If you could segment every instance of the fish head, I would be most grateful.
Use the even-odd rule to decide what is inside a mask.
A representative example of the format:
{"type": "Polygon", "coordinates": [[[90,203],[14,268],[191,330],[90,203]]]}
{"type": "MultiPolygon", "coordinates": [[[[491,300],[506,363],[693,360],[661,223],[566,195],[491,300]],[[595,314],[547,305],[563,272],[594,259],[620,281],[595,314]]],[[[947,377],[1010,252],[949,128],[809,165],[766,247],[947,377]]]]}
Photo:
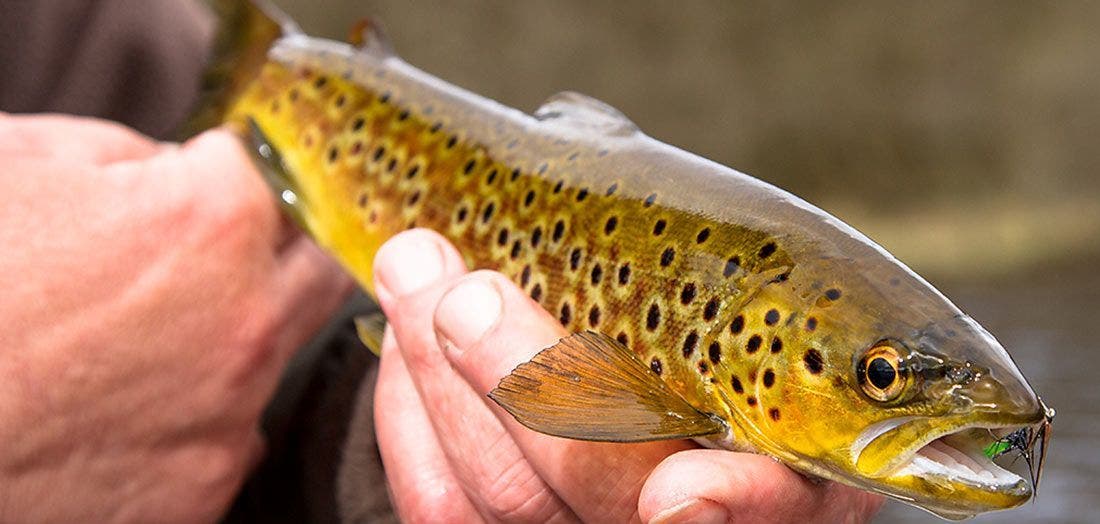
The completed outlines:
{"type": "Polygon", "coordinates": [[[983,450],[1015,429],[1049,423],[1050,414],[998,341],[928,284],[896,261],[869,272],[835,268],[795,268],[786,283],[765,289],[745,307],[746,316],[766,318],[771,311],[791,311],[788,322],[775,322],[771,331],[763,324],[765,346],[769,337],[782,339],[783,350],[766,358],[787,360],[768,365],[763,387],[755,386],[761,415],[753,426],[760,439],[753,444],[809,472],[905,501],[946,518],[960,519],[982,512],[1019,506],[1033,495],[1029,481],[996,465],[983,450]]]}

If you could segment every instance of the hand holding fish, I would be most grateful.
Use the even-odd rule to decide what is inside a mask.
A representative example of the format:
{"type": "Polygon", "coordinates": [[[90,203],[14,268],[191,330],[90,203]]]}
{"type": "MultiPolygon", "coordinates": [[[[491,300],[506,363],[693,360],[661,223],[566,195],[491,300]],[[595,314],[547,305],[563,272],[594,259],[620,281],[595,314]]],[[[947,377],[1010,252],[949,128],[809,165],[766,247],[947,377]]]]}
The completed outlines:
{"type": "Polygon", "coordinates": [[[349,289],[349,281],[313,246],[285,227],[264,185],[235,139],[221,131],[208,132],[181,146],[157,143],[118,125],[81,117],[0,115],[0,154],[5,167],[0,176],[7,198],[0,214],[0,239],[6,247],[0,262],[0,323],[0,522],[211,521],[220,517],[264,447],[256,425],[289,356],[329,317],[349,289]]]}
{"type": "Polygon", "coordinates": [[[735,516],[741,522],[867,521],[881,503],[881,497],[830,482],[813,482],[769,458],[751,454],[699,449],[687,440],[624,445],[559,439],[528,430],[485,396],[513,368],[568,334],[555,319],[501,274],[483,271],[466,274],[466,264],[456,250],[440,236],[427,230],[414,230],[397,236],[379,250],[374,269],[374,287],[391,325],[385,336],[375,407],[379,443],[399,516],[408,521],[456,520],[591,521],[663,521],[724,522],[735,516]]]}

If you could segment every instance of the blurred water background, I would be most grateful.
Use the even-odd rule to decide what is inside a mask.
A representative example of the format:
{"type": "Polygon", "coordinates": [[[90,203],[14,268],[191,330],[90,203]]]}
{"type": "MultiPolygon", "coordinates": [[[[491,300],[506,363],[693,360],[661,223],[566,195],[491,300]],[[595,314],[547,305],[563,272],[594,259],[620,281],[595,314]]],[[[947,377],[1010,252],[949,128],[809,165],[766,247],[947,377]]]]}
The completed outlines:
{"type": "MultiPolygon", "coordinates": [[[[457,1],[431,5],[397,0],[277,0],[308,32],[343,39],[353,20],[369,14],[383,22],[398,53],[411,64],[467,89],[529,112],[557,90],[576,90],[620,108],[648,134],[788,189],[864,231],[932,282],[1003,341],[1037,391],[1059,411],[1040,498],[1022,509],[980,517],[973,522],[1095,522],[1100,496],[1100,389],[1100,352],[1095,348],[1100,330],[1100,175],[1100,3],[1070,2],[777,2],[557,2],[457,1]]],[[[936,519],[918,510],[890,502],[877,522],[928,522],[936,519]]]]}

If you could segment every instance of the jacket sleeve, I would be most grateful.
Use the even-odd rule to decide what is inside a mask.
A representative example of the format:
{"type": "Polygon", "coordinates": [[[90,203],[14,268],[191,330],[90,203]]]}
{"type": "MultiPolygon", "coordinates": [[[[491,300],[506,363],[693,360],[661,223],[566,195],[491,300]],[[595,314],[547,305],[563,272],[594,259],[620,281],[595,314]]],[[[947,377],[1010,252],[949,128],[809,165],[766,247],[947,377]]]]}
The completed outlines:
{"type": "Polygon", "coordinates": [[[213,17],[198,0],[58,0],[45,2],[0,2],[0,98],[0,112],[56,112],[99,117],[119,121],[155,138],[171,138],[190,111],[197,96],[201,71],[213,32],[213,17]]]}

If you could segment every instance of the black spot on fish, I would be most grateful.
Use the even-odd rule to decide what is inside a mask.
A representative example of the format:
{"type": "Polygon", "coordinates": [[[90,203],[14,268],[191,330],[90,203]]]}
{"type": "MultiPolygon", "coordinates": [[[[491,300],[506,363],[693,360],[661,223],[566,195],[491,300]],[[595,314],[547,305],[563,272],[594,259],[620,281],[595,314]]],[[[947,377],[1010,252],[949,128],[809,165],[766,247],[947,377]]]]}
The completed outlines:
{"type": "Polygon", "coordinates": [[[663,267],[667,267],[674,261],[675,255],[675,250],[671,247],[667,247],[662,253],[660,261],[660,265],[663,267]]]}
{"type": "Polygon", "coordinates": [[[288,96],[289,100],[293,102],[297,100],[299,96],[299,91],[296,89],[291,89],[288,96]]]}
{"type": "Polygon", "coordinates": [[[470,175],[476,165],[476,159],[469,159],[464,166],[463,171],[465,175],[470,175]]]}
{"type": "Polygon", "coordinates": [[[602,266],[597,263],[592,268],[590,277],[592,285],[595,286],[599,284],[602,278],[603,272],[602,266]]]}
{"type": "Polygon", "coordinates": [[[756,406],[757,402],[757,399],[753,396],[748,396],[746,400],[747,404],[751,407],[756,406]]]}
{"type": "Polygon", "coordinates": [[[651,360],[650,365],[651,370],[658,375],[662,375],[662,364],[658,357],[654,356],[651,360]]]}
{"type": "Polygon", "coordinates": [[[331,146],[328,152],[328,162],[331,163],[335,162],[338,157],[338,150],[335,146],[331,146]]]}
{"type": "Polygon", "coordinates": [[[565,226],[563,220],[558,220],[554,225],[552,232],[552,241],[556,243],[562,239],[564,232],[565,226]]]}
{"type": "Polygon", "coordinates": [[[521,287],[526,288],[529,283],[531,274],[531,265],[525,265],[521,273],[521,287]]]}
{"type": "Polygon", "coordinates": [[[660,310],[657,304],[652,304],[648,310],[646,318],[646,328],[650,331],[656,330],[660,322],[660,310]]]}
{"type": "Polygon", "coordinates": [[[280,110],[280,105],[279,100],[275,99],[277,100],[273,100],[270,106],[270,111],[273,113],[278,113],[280,110]]]}
{"type": "Polygon", "coordinates": [[[583,188],[581,189],[580,189],[576,196],[576,201],[579,202],[585,200],[588,195],[588,190],[587,188],[583,188]]]}
{"type": "Polygon", "coordinates": [[[368,202],[368,195],[365,193],[359,196],[357,203],[358,207],[365,208],[368,202]]]}
{"type": "Polygon", "coordinates": [[[363,143],[360,141],[355,141],[349,149],[349,155],[357,155],[362,151],[363,147],[363,143]]]}
{"type": "Polygon", "coordinates": [[[594,328],[598,326],[600,319],[601,313],[598,305],[593,305],[589,311],[588,318],[590,326],[594,328]]]}
{"type": "Polygon", "coordinates": [[[629,283],[631,272],[631,270],[629,262],[626,262],[619,268],[618,273],[618,281],[620,285],[626,285],[629,283]]]}
{"type": "Polygon", "coordinates": [[[334,100],[334,104],[337,109],[342,108],[346,102],[346,97],[343,93],[337,96],[338,97],[334,100]]]}
{"type": "Polygon", "coordinates": [[[468,211],[467,207],[463,205],[458,210],[456,214],[456,218],[457,222],[461,223],[465,221],[468,215],[468,211]]]}
{"type": "Polygon", "coordinates": [[[391,158],[388,163],[387,170],[388,172],[392,172],[395,170],[397,163],[396,158],[391,158]]]}
{"type": "Polygon", "coordinates": [[[760,248],[758,254],[759,258],[764,259],[769,257],[774,254],[777,248],[776,244],[773,242],[769,242],[760,248]]]}
{"type": "Polygon", "coordinates": [[[697,368],[700,374],[705,375],[709,373],[709,367],[706,361],[699,361],[697,365],[697,368]]]}
{"type": "Polygon", "coordinates": [[[783,347],[782,341],[778,336],[773,339],[770,348],[770,353],[777,353],[781,351],[783,347]]]}
{"type": "Polygon", "coordinates": [[[613,216],[606,221],[604,230],[605,234],[609,235],[614,232],[617,226],[618,218],[613,216]]]}
{"type": "Polygon", "coordinates": [[[486,184],[489,185],[493,184],[498,174],[498,169],[494,168],[489,171],[489,172],[486,178],[486,184]]]}
{"type": "Polygon", "coordinates": [[[564,182],[560,180],[553,186],[552,192],[554,194],[559,194],[561,191],[563,187],[564,182]]]}
{"type": "Polygon", "coordinates": [[[737,315],[731,323],[730,328],[732,334],[737,335],[741,333],[744,327],[744,320],[743,315],[737,315]]]}
{"type": "Polygon", "coordinates": [[[511,172],[510,179],[511,183],[512,182],[516,181],[519,177],[521,173],[520,169],[516,168],[511,172]]]}
{"type": "Polygon", "coordinates": [[[537,173],[541,175],[546,173],[548,169],[548,164],[546,163],[542,163],[537,169],[537,173]]]}
{"type": "Polygon", "coordinates": [[[420,190],[415,190],[410,196],[408,200],[408,206],[413,206],[417,204],[420,198],[421,194],[420,190]]]}
{"type": "Polygon", "coordinates": [[[353,120],[351,131],[356,132],[360,131],[364,127],[366,122],[364,117],[358,117],[353,120]]]}
{"type": "Polygon", "coordinates": [[[541,284],[535,284],[531,291],[531,298],[537,302],[541,300],[542,294],[542,289],[541,284]]]}
{"type": "Polygon", "coordinates": [[[685,338],[682,347],[682,353],[685,358],[687,358],[691,356],[697,346],[699,337],[696,331],[691,331],[685,338]]]}
{"type": "Polygon", "coordinates": [[[704,243],[708,239],[710,235],[710,228],[705,228],[700,230],[696,238],[696,242],[700,244],[704,243]]]}
{"type": "Polygon", "coordinates": [[[663,234],[667,224],[664,219],[658,219],[654,225],[653,231],[653,235],[656,236],[663,234]]]}
{"type": "Polygon", "coordinates": [[[719,307],[719,303],[717,298],[711,298],[706,304],[704,308],[703,315],[704,320],[709,321],[713,320],[717,314],[719,307]]]}
{"type": "Polygon", "coordinates": [[[406,174],[406,179],[412,179],[416,177],[419,172],[420,166],[418,165],[414,165],[410,167],[406,174]]]}
{"type": "Polygon", "coordinates": [[[770,408],[769,410],[769,414],[770,418],[774,421],[779,421],[780,419],[780,410],[777,408],[770,408]]]}
{"type": "Polygon", "coordinates": [[[567,302],[566,302],[562,304],[560,311],[560,321],[563,326],[568,326],[572,319],[571,305],[567,302]]]}
{"type": "Polygon", "coordinates": [[[387,91],[380,97],[379,101],[383,104],[387,104],[391,98],[391,93],[387,91]]]}
{"type": "Polygon", "coordinates": [[[708,355],[711,362],[716,365],[720,362],[721,358],[721,347],[719,341],[713,341],[709,346],[708,351],[708,355]]]}
{"type": "Polygon", "coordinates": [[[321,76],[316,79],[313,84],[315,88],[319,89],[324,87],[327,83],[327,78],[323,76],[321,76]]]}
{"type": "Polygon", "coordinates": [[[408,119],[410,115],[409,111],[407,110],[402,110],[398,115],[397,121],[404,121],[408,119]]]}
{"type": "Polygon", "coordinates": [[[451,135],[448,139],[446,143],[446,148],[449,149],[453,149],[457,143],[457,139],[458,139],[456,135],[451,135]]]}
{"type": "Polygon", "coordinates": [[[806,321],[805,328],[809,331],[813,331],[816,329],[818,321],[815,317],[809,317],[806,321]]]}
{"type": "Polygon", "coordinates": [[[515,261],[519,256],[521,252],[522,246],[521,241],[517,239],[513,241],[512,247],[510,253],[510,258],[515,261]]]}
{"type": "Polygon", "coordinates": [[[384,156],[385,152],[385,146],[379,145],[375,150],[373,157],[372,157],[374,161],[378,161],[384,156]]]}
{"type": "Polygon", "coordinates": [[[488,223],[491,219],[495,210],[495,202],[489,202],[483,210],[482,215],[482,223],[488,223]]]}
{"type": "Polygon", "coordinates": [[[607,188],[605,195],[607,196],[611,196],[615,193],[618,188],[618,184],[617,183],[613,183],[612,185],[607,188]]]}
{"type": "Polygon", "coordinates": [[[834,288],[830,288],[825,293],[825,297],[831,301],[835,301],[841,298],[841,290],[834,288]]]}
{"type": "Polygon", "coordinates": [[[760,335],[754,335],[747,340],[746,348],[746,352],[750,354],[754,353],[759,350],[762,343],[762,339],[760,335]]]}
{"type": "Polygon", "coordinates": [[[648,208],[652,206],[655,202],[657,198],[657,193],[652,193],[647,196],[643,202],[643,206],[648,208]]]}
{"type": "Polygon", "coordinates": [[[571,270],[577,270],[580,264],[582,257],[582,250],[579,248],[574,248],[570,254],[569,264],[571,270]]]}
{"type": "Polygon", "coordinates": [[[624,346],[628,346],[629,340],[629,338],[625,332],[621,332],[617,335],[616,339],[618,342],[624,346]]]}
{"type": "Polygon", "coordinates": [[[767,369],[764,374],[762,381],[763,385],[767,388],[771,388],[774,384],[775,378],[775,374],[771,369],[767,369]]]}
{"type": "Polygon", "coordinates": [[[696,296],[696,285],[693,283],[688,283],[683,286],[680,296],[681,304],[687,305],[691,303],[696,296]]]}
{"type": "Polygon", "coordinates": [[[429,130],[430,133],[433,134],[437,133],[441,128],[443,123],[438,121],[433,124],[429,130]]]}
{"type": "Polygon", "coordinates": [[[541,227],[536,226],[532,232],[531,239],[531,244],[533,248],[537,248],[541,241],[542,231],[541,227]]]}
{"type": "Polygon", "coordinates": [[[822,355],[816,349],[810,348],[805,354],[803,358],[804,363],[808,371],[813,374],[819,374],[823,371],[824,363],[822,355]]]}
{"type": "Polygon", "coordinates": [[[731,380],[731,385],[733,390],[738,394],[741,394],[745,391],[742,384],[738,377],[732,375],[731,380]]]}
{"type": "Polygon", "coordinates": [[[508,243],[509,233],[507,228],[502,228],[498,234],[497,241],[498,245],[503,247],[508,243]]]}
{"type": "Polygon", "coordinates": [[[775,309],[771,309],[766,312],[764,319],[767,326],[773,326],[779,321],[780,317],[779,312],[775,309]]]}
{"type": "Polygon", "coordinates": [[[529,190],[526,194],[524,200],[524,207],[530,207],[534,200],[536,195],[534,190],[529,190]]]}

